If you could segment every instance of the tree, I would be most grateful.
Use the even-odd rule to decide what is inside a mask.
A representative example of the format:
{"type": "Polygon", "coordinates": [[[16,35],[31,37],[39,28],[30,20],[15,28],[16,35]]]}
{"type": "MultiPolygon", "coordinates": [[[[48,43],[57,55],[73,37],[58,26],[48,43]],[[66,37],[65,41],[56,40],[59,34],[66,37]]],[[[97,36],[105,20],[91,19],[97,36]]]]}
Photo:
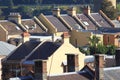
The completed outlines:
{"type": "Polygon", "coordinates": [[[93,35],[93,36],[88,38],[90,43],[90,45],[95,47],[98,43],[100,40],[100,38],[95,35],[93,35]]]}
{"type": "Polygon", "coordinates": [[[115,19],[116,17],[116,10],[110,1],[106,0],[103,0],[101,4],[101,10],[111,19],[115,19]]]}
{"type": "Polygon", "coordinates": [[[90,50],[90,54],[95,54],[96,53],[97,45],[100,40],[100,38],[95,35],[93,35],[93,36],[88,38],[90,43],[89,50],[90,50]]]}
{"type": "Polygon", "coordinates": [[[97,51],[96,52],[100,54],[106,54],[108,50],[108,48],[102,44],[98,44],[97,47],[97,51]]]}

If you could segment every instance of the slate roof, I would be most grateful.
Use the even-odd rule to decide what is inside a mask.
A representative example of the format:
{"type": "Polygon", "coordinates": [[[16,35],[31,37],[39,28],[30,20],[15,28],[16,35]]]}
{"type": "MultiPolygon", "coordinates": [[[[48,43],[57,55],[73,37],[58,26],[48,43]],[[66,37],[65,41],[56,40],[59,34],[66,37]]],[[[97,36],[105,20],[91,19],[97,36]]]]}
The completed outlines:
{"type": "Polygon", "coordinates": [[[64,24],[63,26],[63,24],[58,18],[51,15],[50,16],[46,16],[46,17],[54,26],[55,27],[56,27],[58,32],[64,32],[65,30],[65,32],[70,30],[68,29],[67,28],[64,24]]]}
{"type": "Polygon", "coordinates": [[[25,58],[35,47],[36,49],[36,45],[37,47],[40,43],[41,42],[33,41],[28,41],[30,42],[26,42],[17,48],[7,59],[8,60],[17,60],[15,61],[20,60],[21,60],[25,58]]]}
{"type": "Polygon", "coordinates": [[[46,42],[48,41],[45,42],[36,49],[32,54],[33,55],[31,55],[26,59],[28,60],[41,59],[45,60],[46,59],[54,53],[60,46],[61,45],[53,42],[46,42]]]}
{"type": "Polygon", "coordinates": [[[37,41],[29,41],[25,43],[20,46],[12,53],[10,54],[12,55],[8,56],[7,60],[14,60],[19,61],[23,59],[25,59],[27,61],[33,61],[35,59],[46,59],[50,56],[59,48],[61,44],[59,44],[52,42],[46,41],[42,43],[37,41]]]}
{"type": "Polygon", "coordinates": [[[108,27],[108,28],[112,27],[102,16],[98,13],[91,13],[91,16],[103,27],[108,27]]]}
{"type": "Polygon", "coordinates": [[[0,24],[7,30],[9,35],[20,34],[23,32],[17,25],[7,20],[0,20],[0,24]]]}
{"type": "Polygon", "coordinates": [[[120,72],[120,67],[114,67],[110,68],[105,68],[104,71],[104,79],[107,80],[120,80],[120,74],[119,76],[120,72]]]}
{"type": "Polygon", "coordinates": [[[0,55],[6,55],[7,57],[8,53],[9,55],[11,51],[12,52],[15,48],[16,50],[16,46],[15,46],[11,44],[5,43],[7,42],[0,41],[0,55]]]}
{"type": "Polygon", "coordinates": [[[80,26],[78,27],[82,28],[81,25],[78,24],[75,20],[75,19],[68,15],[61,15],[62,18],[74,29],[79,29],[75,27],[80,26]]]}
{"type": "Polygon", "coordinates": [[[92,71],[91,70],[88,66],[85,66],[81,71],[75,72],[64,73],[60,75],[53,75],[48,77],[49,80],[93,80],[94,76],[94,72],[92,71]],[[91,74],[91,72],[92,72],[92,73],[91,74]]]}
{"type": "Polygon", "coordinates": [[[86,25],[88,30],[95,30],[96,28],[96,27],[88,17],[84,14],[77,14],[77,16],[82,22],[82,23],[86,25]]]}
{"type": "Polygon", "coordinates": [[[28,32],[31,33],[44,33],[45,31],[40,27],[42,26],[40,26],[36,23],[35,23],[33,19],[22,19],[22,23],[25,27],[26,29],[27,27],[28,32]]]}

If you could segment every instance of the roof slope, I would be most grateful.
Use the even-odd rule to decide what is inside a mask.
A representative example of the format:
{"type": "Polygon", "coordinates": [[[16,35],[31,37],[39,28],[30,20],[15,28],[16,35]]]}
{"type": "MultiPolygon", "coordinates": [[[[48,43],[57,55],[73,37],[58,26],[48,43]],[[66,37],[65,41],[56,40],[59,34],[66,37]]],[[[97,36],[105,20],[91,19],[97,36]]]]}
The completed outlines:
{"type": "Polygon", "coordinates": [[[0,24],[7,30],[9,35],[20,34],[23,32],[17,25],[7,20],[0,20],[0,24]]]}
{"type": "Polygon", "coordinates": [[[65,28],[67,27],[63,25],[61,21],[60,23],[60,20],[57,18],[53,16],[46,16],[47,19],[56,27],[58,32],[60,32],[69,31],[69,29],[65,28]]]}
{"type": "Polygon", "coordinates": [[[40,43],[41,42],[33,41],[28,41],[30,42],[26,42],[17,48],[7,59],[8,60],[21,60],[25,58],[35,47],[36,49],[36,45],[37,47],[40,43]]]}
{"type": "Polygon", "coordinates": [[[119,76],[120,72],[120,67],[111,67],[113,68],[108,68],[104,69],[104,76],[105,80],[120,80],[120,74],[119,76]]]}
{"type": "Polygon", "coordinates": [[[75,19],[68,15],[61,15],[62,18],[74,29],[80,29],[78,28],[82,29],[81,25],[78,24],[75,20],[75,19]]]}
{"type": "Polygon", "coordinates": [[[91,13],[91,16],[103,27],[108,27],[108,28],[112,27],[102,16],[98,13],[91,13]]]}
{"type": "Polygon", "coordinates": [[[86,25],[88,30],[95,30],[96,28],[96,27],[88,17],[84,14],[77,14],[77,17],[81,20],[84,25],[86,25]]]}
{"type": "Polygon", "coordinates": [[[26,59],[28,60],[41,59],[46,59],[54,53],[60,46],[61,45],[53,42],[46,41],[48,42],[45,42],[36,49],[38,50],[34,50],[36,51],[31,54],[33,55],[31,55],[26,59]]]}
{"type": "Polygon", "coordinates": [[[15,49],[16,49],[16,46],[15,46],[11,44],[5,43],[7,42],[0,41],[0,55],[6,55],[6,56],[15,49]]]}
{"type": "Polygon", "coordinates": [[[42,26],[37,25],[34,21],[33,19],[22,19],[22,23],[28,31],[30,33],[44,33],[45,31],[40,27],[42,26]]]}

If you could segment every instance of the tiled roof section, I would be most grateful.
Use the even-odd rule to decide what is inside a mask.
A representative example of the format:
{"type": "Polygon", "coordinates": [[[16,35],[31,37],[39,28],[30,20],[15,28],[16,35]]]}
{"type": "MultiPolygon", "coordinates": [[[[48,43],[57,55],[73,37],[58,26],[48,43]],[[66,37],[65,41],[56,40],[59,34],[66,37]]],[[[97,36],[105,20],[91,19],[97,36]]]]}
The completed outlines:
{"type": "Polygon", "coordinates": [[[50,80],[93,80],[88,78],[87,78],[84,76],[80,74],[76,74],[78,73],[74,74],[76,73],[72,74],[69,74],[56,76],[52,76],[48,77],[49,79],[50,80]]]}
{"type": "Polygon", "coordinates": [[[91,13],[91,16],[103,27],[113,27],[98,13],[91,13]]]}
{"type": "Polygon", "coordinates": [[[79,26],[78,27],[82,28],[71,16],[67,15],[61,15],[61,17],[74,29],[78,29],[75,27],[79,26]]]}
{"type": "Polygon", "coordinates": [[[0,41],[0,55],[6,55],[6,56],[15,49],[16,49],[16,46],[15,46],[11,44],[5,43],[7,42],[0,41]]]}
{"type": "Polygon", "coordinates": [[[36,48],[37,45],[41,43],[36,41],[34,42],[30,41],[28,42],[27,42],[18,47],[7,59],[8,60],[17,60],[15,61],[23,59],[35,48],[36,48]]]}
{"type": "Polygon", "coordinates": [[[96,26],[91,22],[89,18],[84,15],[86,14],[77,14],[77,16],[82,22],[82,23],[86,25],[88,30],[95,30],[96,28],[96,26]]]}
{"type": "Polygon", "coordinates": [[[23,18],[22,23],[28,31],[30,33],[44,33],[44,29],[43,31],[42,28],[36,23],[35,23],[33,19],[24,19],[23,18]]]}
{"type": "Polygon", "coordinates": [[[120,72],[120,67],[112,67],[114,68],[104,69],[104,80],[120,80],[120,74],[119,76],[120,72]]]}
{"type": "Polygon", "coordinates": [[[53,16],[46,16],[47,19],[56,27],[58,32],[60,32],[69,31],[66,26],[63,25],[61,21],[60,23],[60,20],[57,18],[53,16]]]}
{"type": "Polygon", "coordinates": [[[36,52],[31,53],[33,54],[29,56],[27,60],[41,59],[46,59],[54,53],[60,46],[61,45],[53,42],[45,42],[37,48],[38,49],[34,51],[36,52]]]}
{"type": "Polygon", "coordinates": [[[8,35],[21,34],[23,31],[15,24],[7,20],[0,20],[0,24],[8,31],[8,35]]]}

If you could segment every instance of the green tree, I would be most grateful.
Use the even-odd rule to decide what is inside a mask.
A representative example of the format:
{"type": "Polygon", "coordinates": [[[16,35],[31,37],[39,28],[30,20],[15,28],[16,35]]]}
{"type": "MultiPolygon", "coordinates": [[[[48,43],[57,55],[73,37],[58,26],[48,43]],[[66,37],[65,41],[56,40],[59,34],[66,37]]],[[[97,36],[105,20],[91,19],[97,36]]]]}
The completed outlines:
{"type": "Polygon", "coordinates": [[[110,1],[106,0],[103,0],[101,4],[101,10],[111,19],[115,19],[116,17],[116,10],[110,1]]]}
{"type": "Polygon", "coordinates": [[[95,47],[98,43],[100,40],[100,38],[95,35],[93,35],[93,36],[88,38],[90,43],[90,45],[95,47]]]}
{"type": "Polygon", "coordinates": [[[108,48],[102,44],[98,44],[97,47],[97,51],[96,52],[100,54],[106,54],[108,50],[108,48]]]}
{"type": "Polygon", "coordinates": [[[100,38],[95,35],[93,35],[93,36],[88,38],[90,43],[89,50],[90,50],[90,54],[95,54],[96,53],[97,45],[100,40],[100,38]]]}

